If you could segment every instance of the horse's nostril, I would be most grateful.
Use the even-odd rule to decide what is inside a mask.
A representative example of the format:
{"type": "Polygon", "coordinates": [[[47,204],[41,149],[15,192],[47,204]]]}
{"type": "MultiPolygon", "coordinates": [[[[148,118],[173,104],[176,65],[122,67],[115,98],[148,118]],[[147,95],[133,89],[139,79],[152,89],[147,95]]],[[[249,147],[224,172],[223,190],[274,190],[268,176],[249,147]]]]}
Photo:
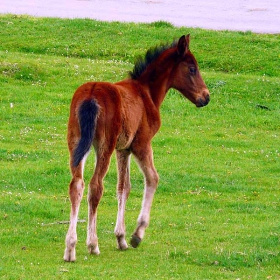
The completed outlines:
{"type": "Polygon", "coordinates": [[[196,107],[197,105],[197,107],[201,107],[205,106],[209,103],[210,99],[210,96],[208,95],[204,98],[199,98],[197,101],[196,107]]]}

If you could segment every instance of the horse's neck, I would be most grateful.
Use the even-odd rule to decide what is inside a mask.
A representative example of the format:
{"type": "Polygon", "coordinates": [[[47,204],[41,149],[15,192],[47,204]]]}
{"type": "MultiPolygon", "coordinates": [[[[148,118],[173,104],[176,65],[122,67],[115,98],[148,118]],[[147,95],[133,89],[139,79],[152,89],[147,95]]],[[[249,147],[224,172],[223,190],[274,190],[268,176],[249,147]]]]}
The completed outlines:
{"type": "Polygon", "coordinates": [[[156,107],[159,108],[163,101],[165,97],[167,92],[170,88],[171,82],[171,78],[173,67],[173,62],[172,64],[168,63],[162,63],[162,65],[158,65],[155,67],[148,69],[147,70],[140,79],[140,83],[149,91],[149,95],[150,95],[156,107]]]}
{"type": "Polygon", "coordinates": [[[150,85],[149,89],[151,97],[156,107],[159,108],[161,105],[164,99],[169,88],[167,86],[167,81],[163,81],[165,82],[155,83],[151,85],[150,85]]]}
{"type": "Polygon", "coordinates": [[[169,75],[164,74],[160,74],[155,80],[149,82],[149,80],[146,81],[145,87],[148,91],[150,96],[153,101],[154,105],[158,108],[160,107],[166,95],[166,94],[170,87],[170,79],[169,81],[170,75],[168,74],[169,75]]]}

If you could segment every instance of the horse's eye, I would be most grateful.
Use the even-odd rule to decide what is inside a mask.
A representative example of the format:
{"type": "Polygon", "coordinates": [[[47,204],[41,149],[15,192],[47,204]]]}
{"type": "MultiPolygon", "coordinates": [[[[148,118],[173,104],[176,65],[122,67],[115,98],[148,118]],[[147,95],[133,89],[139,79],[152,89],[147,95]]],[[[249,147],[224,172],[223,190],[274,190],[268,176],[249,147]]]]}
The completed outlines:
{"type": "Polygon", "coordinates": [[[196,73],[196,68],[194,67],[190,67],[190,73],[193,75],[197,74],[196,73]]]}

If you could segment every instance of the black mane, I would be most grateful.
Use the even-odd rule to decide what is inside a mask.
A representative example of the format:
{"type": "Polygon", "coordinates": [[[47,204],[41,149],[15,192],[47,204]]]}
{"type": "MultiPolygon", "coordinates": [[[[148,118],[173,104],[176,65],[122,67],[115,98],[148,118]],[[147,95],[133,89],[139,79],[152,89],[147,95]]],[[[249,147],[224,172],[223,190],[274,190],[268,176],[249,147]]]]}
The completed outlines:
{"type": "Polygon", "coordinates": [[[167,44],[154,47],[150,48],[146,53],[144,57],[138,57],[136,60],[133,70],[129,72],[129,74],[130,78],[135,80],[139,78],[151,63],[159,57],[164,51],[177,45],[177,41],[175,41],[171,44],[167,44]]]}

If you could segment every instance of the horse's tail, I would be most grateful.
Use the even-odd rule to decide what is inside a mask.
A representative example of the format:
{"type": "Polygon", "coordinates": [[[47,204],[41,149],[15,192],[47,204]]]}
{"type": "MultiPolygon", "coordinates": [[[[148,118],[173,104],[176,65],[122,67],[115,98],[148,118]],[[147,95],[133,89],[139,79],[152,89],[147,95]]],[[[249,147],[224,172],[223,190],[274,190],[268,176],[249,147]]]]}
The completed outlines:
{"type": "Polygon", "coordinates": [[[95,101],[93,100],[85,100],[80,106],[78,113],[78,116],[81,136],[77,146],[74,152],[73,159],[73,166],[76,167],[78,166],[83,158],[89,151],[91,147],[93,141],[95,130],[96,122],[98,111],[98,107],[95,101]]]}

